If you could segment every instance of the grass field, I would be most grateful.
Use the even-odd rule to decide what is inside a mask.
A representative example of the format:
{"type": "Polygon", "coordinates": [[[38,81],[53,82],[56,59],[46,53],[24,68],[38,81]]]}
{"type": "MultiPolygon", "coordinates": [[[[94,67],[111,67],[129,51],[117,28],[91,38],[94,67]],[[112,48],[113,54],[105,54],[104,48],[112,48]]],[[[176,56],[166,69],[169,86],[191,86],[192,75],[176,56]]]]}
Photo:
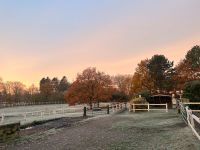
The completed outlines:
{"type": "Polygon", "coordinates": [[[19,150],[26,149],[39,150],[37,149],[52,150],[81,150],[85,149],[90,150],[157,150],[173,150],[177,149],[186,150],[200,150],[200,143],[196,137],[193,134],[191,130],[185,123],[177,112],[171,109],[168,113],[156,111],[131,113],[127,111],[120,113],[116,114],[90,118],[80,121],[70,126],[69,126],[67,122],[63,124],[64,120],[58,120],[46,123],[47,124],[37,126],[33,128],[28,130],[30,134],[24,134],[20,139],[15,142],[11,143],[7,145],[1,145],[6,149],[10,150],[14,149],[19,150]],[[38,132],[39,129],[47,127],[53,125],[50,129],[38,132]],[[59,125],[61,127],[56,127],[59,125]]]}

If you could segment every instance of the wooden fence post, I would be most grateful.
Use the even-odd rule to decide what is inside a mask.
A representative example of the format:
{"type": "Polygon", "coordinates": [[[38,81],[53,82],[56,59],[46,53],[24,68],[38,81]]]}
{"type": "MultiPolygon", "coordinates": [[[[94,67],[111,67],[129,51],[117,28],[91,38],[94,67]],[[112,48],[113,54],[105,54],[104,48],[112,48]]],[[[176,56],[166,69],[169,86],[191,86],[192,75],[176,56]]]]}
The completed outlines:
{"type": "MultiPolygon", "coordinates": [[[[180,110],[181,105],[180,105],[180,101],[177,100],[176,103],[177,112],[178,112],[178,114],[180,114],[181,110],[180,110]]],[[[182,103],[181,104],[182,104],[182,103]]]]}
{"type": "Polygon", "coordinates": [[[83,117],[86,117],[86,107],[84,107],[83,112],[83,117]]]}
{"type": "Polygon", "coordinates": [[[107,114],[109,114],[109,105],[107,105],[107,114]]]}

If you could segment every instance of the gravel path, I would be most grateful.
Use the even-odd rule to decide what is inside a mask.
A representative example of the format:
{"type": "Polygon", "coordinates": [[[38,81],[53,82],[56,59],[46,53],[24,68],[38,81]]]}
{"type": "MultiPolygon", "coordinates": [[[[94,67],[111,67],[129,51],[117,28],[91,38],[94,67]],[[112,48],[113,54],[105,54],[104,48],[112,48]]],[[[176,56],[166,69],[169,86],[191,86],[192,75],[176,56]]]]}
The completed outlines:
{"type": "Polygon", "coordinates": [[[191,129],[182,121],[181,117],[177,115],[175,111],[170,111],[169,113],[161,112],[149,112],[134,113],[124,112],[124,113],[107,116],[92,118],[80,121],[72,126],[63,126],[60,128],[52,128],[48,130],[30,135],[24,136],[16,143],[15,143],[3,148],[5,149],[24,150],[22,149],[41,150],[103,150],[101,149],[110,150],[154,150],[158,149],[161,150],[172,150],[176,149],[187,150],[200,150],[200,143],[192,133],[191,129]]]}

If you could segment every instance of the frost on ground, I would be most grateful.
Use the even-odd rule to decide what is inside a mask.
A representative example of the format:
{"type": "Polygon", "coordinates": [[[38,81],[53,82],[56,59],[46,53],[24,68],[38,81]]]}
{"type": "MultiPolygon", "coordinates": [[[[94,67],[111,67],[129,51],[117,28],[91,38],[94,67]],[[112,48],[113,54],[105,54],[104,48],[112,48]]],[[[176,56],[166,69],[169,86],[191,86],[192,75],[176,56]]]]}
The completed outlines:
{"type": "Polygon", "coordinates": [[[177,115],[175,111],[172,110],[167,113],[165,112],[148,112],[132,113],[126,112],[119,114],[114,114],[109,116],[105,116],[87,119],[84,121],[79,121],[71,126],[67,126],[63,125],[62,128],[55,128],[43,131],[34,132],[29,135],[24,133],[24,136],[17,142],[11,143],[7,146],[4,145],[4,149],[17,149],[21,150],[26,149],[39,150],[37,149],[60,150],[81,150],[85,149],[90,150],[130,150],[172,150],[176,149],[187,150],[200,150],[200,143],[197,139],[192,133],[191,129],[182,121],[181,116],[177,115]]]}
{"type": "MultiPolygon", "coordinates": [[[[65,117],[79,117],[83,115],[83,109],[84,105],[69,106],[66,104],[54,104],[50,105],[42,105],[26,106],[22,106],[6,108],[1,108],[0,111],[0,125],[3,124],[7,124],[16,122],[20,122],[22,126],[23,125],[31,123],[35,121],[39,121],[48,120],[65,117]],[[4,116],[2,120],[2,115],[4,116]]],[[[107,111],[108,110],[104,109],[101,111],[97,111],[95,112],[91,111],[87,111],[87,114],[90,116],[106,115],[107,111]]],[[[110,113],[112,113],[112,110],[110,110],[110,113]]]]}
{"type": "Polygon", "coordinates": [[[54,119],[64,117],[75,117],[82,116],[82,110],[83,106],[82,105],[72,106],[69,107],[67,104],[52,104],[50,105],[40,105],[26,106],[22,106],[5,108],[1,108],[0,111],[0,118],[3,114],[4,116],[3,122],[1,118],[0,119],[0,124],[6,124],[16,122],[20,122],[22,125],[33,122],[34,121],[38,121],[54,119]],[[65,110],[65,113],[54,113],[52,112],[58,110],[56,111],[61,111],[65,110]],[[50,113],[52,114],[49,114],[50,113]]]}
{"type": "Polygon", "coordinates": [[[112,144],[111,149],[163,149],[172,150],[176,149],[189,150],[191,149],[196,150],[194,149],[199,150],[200,148],[200,143],[192,133],[191,129],[183,122],[181,118],[177,116],[178,115],[173,112],[165,113],[159,113],[154,112],[150,113],[139,113],[133,114],[130,118],[129,114],[123,116],[128,118],[125,120],[118,122],[112,126],[113,129],[121,131],[125,133],[130,133],[126,136],[125,140],[121,141],[122,142],[112,144]]]}

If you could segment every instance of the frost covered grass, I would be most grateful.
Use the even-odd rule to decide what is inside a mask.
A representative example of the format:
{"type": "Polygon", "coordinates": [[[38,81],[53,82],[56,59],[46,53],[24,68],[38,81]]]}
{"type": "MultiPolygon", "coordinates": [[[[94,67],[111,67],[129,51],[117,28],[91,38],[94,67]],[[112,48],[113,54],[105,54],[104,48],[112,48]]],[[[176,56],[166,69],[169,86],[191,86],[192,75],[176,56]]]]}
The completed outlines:
{"type": "Polygon", "coordinates": [[[181,117],[176,114],[172,109],[169,113],[156,112],[144,113],[146,112],[132,113],[126,112],[128,113],[122,115],[127,118],[125,119],[124,119],[114,124],[113,124],[112,128],[113,130],[123,132],[124,134],[129,133],[127,137],[123,140],[119,142],[117,142],[111,145],[110,149],[120,150],[127,149],[163,149],[169,150],[172,149],[178,149],[187,150],[191,149],[198,150],[200,149],[200,143],[192,133],[191,129],[184,123],[181,117]]]}
{"type": "Polygon", "coordinates": [[[53,119],[64,117],[78,117],[82,115],[82,110],[83,106],[81,105],[73,106],[69,106],[66,104],[53,104],[49,105],[42,105],[26,106],[22,106],[5,108],[1,108],[0,111],[0,116],[4,115],[4,119],[0,124],[4,124],[16,122],[20,122],[22,125],[30,123],[34,121],[48,120],[53,119]]]}
{"type": "Polygon", "coordinates": [[[74,106],[70,106],[70,107],[67,104],[50,104],[48,105],[40,105],[24,106],[19,106],[13,107],[1,108],[0,110],[0,114],[3,113],[9,113],[18,112],[16,113],[21,112],[29,112],[38,111],[45,110],[56,109],[65,108],[69,107],[69,108],[73,108],[81,107],[81,105],[74,106]]]}
{"type": "MultiPolygon", "coordinates": [[[[1,121],[2,119],[0,118],[0,125],[1,124],[6,124],[16,122],[20,122],[22,126],[23,125],[31,123],[35,121],[42,121],[55,119],[65,117],[79,117],[83,115],[83,109],[84,105],[69,106],[66,104],[53,104],[49,105],[41,105],[27,106],[23,106],[4,108],[0,109],[0,116],[1,117],[3,113],[4,117],[3,121],[1,121]]],[[[87,115],[90,116],[94,116],[105,115],[107,112],[106,108],[101,111],[96,111],[96,112],[89,110],[87,111],[87,115]]],[[[112,109],[111,108],[110,113],[113,113],[112,109]]]]}
{"type": "Polygon", "coordinates": [[[154,111],[156,112],[144,112],[130,113],[126,111],[122,113],[118,113],[111,115],[104,115],[90,118],[83,120],[80,120],[84,117],[80,117],[77,121],[73,121],[77,123],[68,126],[68,123],[75,118],[70,118],[65,121],[61,119],[36,126],[33,129],[25,130],[23,131],[28,133],[32,130],[35,132],[33,134],[21,137],[20,142],[15,143],[12,145],[8,145],[7,149],[13,149],[13,148],[21,150],[25,147],[28,149],[46,149],[50,150],[65,149],[80,150],[84,149],[93,150],[99,149],[112,150],[157,150],[163,149],[164,150],[172,150],[176,149],[187,150],[199,150],[200,146],[200,143],[194,135],[193,135],[191,130],[185,123],[177,112],[171,109],[168,113],[164,112],[154,111]],[[50,128],[43,130],[39,130],[42,128],[47,128],[49,125],[55,129],[50,128]]]}

